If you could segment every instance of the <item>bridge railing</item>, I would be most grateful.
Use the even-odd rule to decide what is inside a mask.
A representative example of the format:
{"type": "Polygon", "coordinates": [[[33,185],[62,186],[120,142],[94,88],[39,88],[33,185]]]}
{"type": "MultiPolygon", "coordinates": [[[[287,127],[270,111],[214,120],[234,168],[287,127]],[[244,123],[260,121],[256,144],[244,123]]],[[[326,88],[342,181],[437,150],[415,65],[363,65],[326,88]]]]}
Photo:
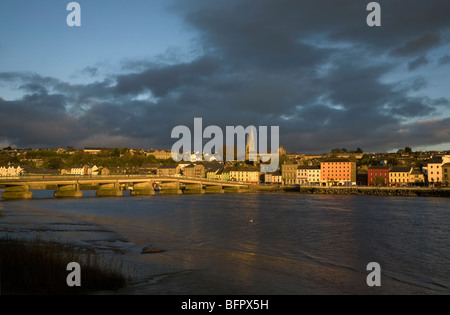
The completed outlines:
{"type": "Polygon", "coordinates": [[[228,180],[221,180],[204,178],[196,177],[191,177],[180,175],[167,175],[161,176],[157,175],[133,174],[107,175],[73,175],[69,174],[63,175],[58,175],[27,175],[4,177],[0,177],[0,182],[14,181],[51,180],[72,180],[95,179],[126,179],[130,178],[141,179],[157,179],[172,178],[178,180],[189,180],[207,182],[216,183],[231,184],[229,183],[247,185],[251,183],[228,180]]]}

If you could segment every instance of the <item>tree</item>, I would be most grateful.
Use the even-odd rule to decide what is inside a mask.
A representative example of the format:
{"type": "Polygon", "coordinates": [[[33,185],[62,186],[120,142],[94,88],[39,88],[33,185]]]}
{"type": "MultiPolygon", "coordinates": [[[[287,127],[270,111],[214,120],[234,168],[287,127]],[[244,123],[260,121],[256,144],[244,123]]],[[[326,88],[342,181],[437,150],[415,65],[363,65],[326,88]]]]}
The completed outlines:
{"type": "Polygon", "coordinates": [[[404,152],[409,154],[412,153],[412,149],[409,147],[405,147],[404,152]]]}
{"type": "Polygon", "coordinates": [[[360,148],[358,147],[356,151],[356,153],[363,153],[364,151],[360,148]]]}
{"type": "Polygon", "coordinates": [[[57,169],[61,169],[63,164],[63,160],[61,158],[57,157],[50,157],[45,164],[45,166],[47,169],[51,169],[53,170],[57,169]]]}
{"type": "Polygon", "coordinates": [[[388,165],[395,166],[399,165],[399,163],[397,159],[392,157],[393,158],[389,158],[387,161],[388,165]]]}
{"type": "Polygon", "coordinates": [[[331,152],[333,154],[337,154],[342,152],[340,148],[334,148],[336,149],[332,149],[331,152]]]}
{"type": "Polygon", "coordinates": [[[380,176],[376,176],[375,180],[375,184],[378,186],[384,186],[386,185],[386,181],[384,177],[380,176]]]}

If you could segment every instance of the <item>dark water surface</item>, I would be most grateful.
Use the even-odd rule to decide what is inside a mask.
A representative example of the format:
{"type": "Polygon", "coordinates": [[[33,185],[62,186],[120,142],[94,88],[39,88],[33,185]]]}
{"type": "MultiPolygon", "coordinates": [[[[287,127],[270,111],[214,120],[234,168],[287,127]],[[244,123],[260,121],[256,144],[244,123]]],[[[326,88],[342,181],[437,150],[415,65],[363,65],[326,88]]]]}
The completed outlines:
{"type": "MultiPolygon", "coordinates": [[[[47,198],[25,201],[0,201],[0,234],[15,237],[32,237],[36,235],[91,247],[107,255],[115,256],[124,261],[124,267],[132,277],[134,284],[117,293],[126,294],[450,294],[450,199],[442,198],[305,195],[293,194],[219,194],[207,195],[103,198],[92,197],[62,200],[47,198]],[[368,287],[366,282],[368,262],[378,262],[381,266],[381,287],[368,287]],[[141,254],[142,248],[165,250],[159,253],[141,254]]],[[[36,196],[46,197],[45,192],[35,192],[36,196]]]]}

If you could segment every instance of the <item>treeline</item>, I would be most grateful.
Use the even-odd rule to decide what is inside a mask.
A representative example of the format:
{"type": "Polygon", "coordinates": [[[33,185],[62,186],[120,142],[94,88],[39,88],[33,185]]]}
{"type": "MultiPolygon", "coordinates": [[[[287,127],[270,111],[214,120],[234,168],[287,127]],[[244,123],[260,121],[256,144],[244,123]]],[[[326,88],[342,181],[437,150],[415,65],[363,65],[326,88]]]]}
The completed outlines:
{"type": "Polygon", "coordinates": [[[171,159],[163,160],[157,159],[152,155],[147,156],[142,152],[132,152],[126,148],[118,148],[114,149],[105,149],[97,154],[87,153],[81,150],[70,152],[65,152],[59,153],[54,150],[37,150],[29,151],[20,156],[12,156],[4,152],[0,152],[0,165],[27,166],[40,169],[49,169],[53,170],[62,169],[69,169],[76,166],[89,165],[95,165],[110,168],[139,168],[146,164],[174,164],[175,162],[171,159]]]}

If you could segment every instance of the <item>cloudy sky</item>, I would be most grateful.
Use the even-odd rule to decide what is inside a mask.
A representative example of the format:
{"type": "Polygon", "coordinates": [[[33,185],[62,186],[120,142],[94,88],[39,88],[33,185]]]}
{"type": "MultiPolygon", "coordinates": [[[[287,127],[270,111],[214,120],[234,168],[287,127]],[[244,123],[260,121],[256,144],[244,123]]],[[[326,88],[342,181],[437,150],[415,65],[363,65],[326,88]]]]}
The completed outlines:
{"type": "Polygon", "coordinates": [[[54,0],[39,1],[1,0],[0,5],[0,146],[31,147],[111,147],[170,148],[176,140],[170,138],[171,130],[178,125],[192,126],[194,117],[202,117],[204,126],[280,126],[280,142],[290,151],[320,153],[337,147],[351,149],[362,148],[368,152],[395,150],[409,146],[415,149],[450,149],[450,0],[380,1],[382,27],[368,27],[366,23],[368,0],[336,0],[112,0],[78,1],[81,7],[81,27],[69,27],[66,23],[68,1],[54,0]]]}

